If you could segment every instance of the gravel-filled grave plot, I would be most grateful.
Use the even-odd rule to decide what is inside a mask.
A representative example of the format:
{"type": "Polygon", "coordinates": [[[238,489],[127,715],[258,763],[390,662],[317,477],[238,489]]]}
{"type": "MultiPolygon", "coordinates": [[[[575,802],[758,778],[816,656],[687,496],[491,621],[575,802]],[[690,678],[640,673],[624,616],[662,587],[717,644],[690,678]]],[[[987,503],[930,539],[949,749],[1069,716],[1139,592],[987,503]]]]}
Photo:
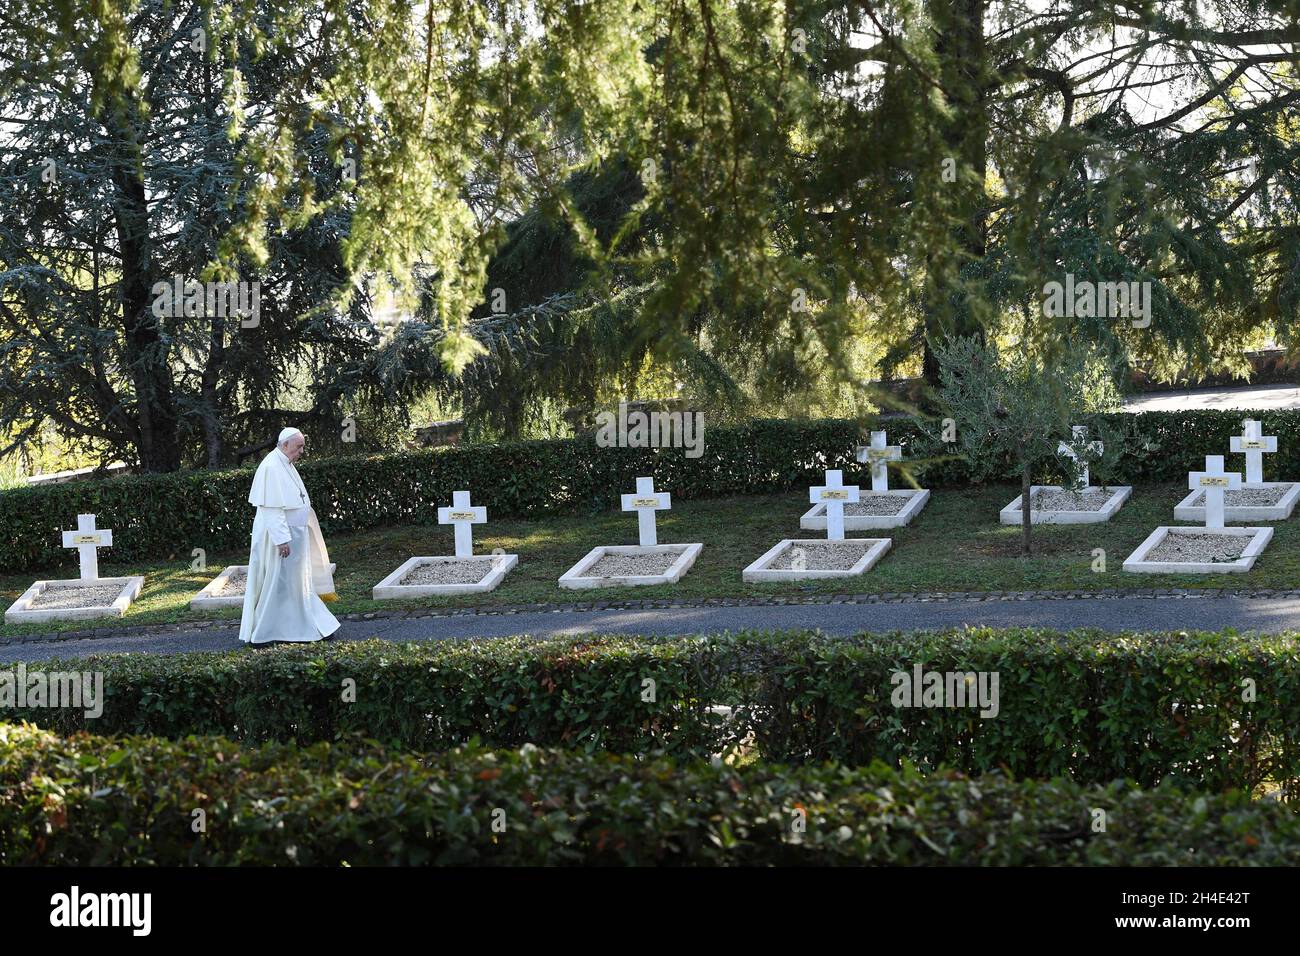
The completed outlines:
{"type": "Polygon", "coordinates": [[[1030,503],[1031,510],[1052,511],[1101,511],[1112,497],[1110,489],[1090,488],[1081,491],[1059,488],[1044,488],[1031,495],[1030,503]]]}
{"type": "Polygon", "coordinates": [[[1235,561],[1240,558],[1249,540],[1241,536],[1226,536],[1209,533],[1179,533],[1167,536],[1147,554],[1146,560],[1168,562],[1206,561],[1219,562],[1235,561]]]}
{"type": "MultiPolygon", "coordinates": [[[[1057,524],[1096,523],[1108,521],[1131,495],[1131,486],[1091,486],[1080,489],[1070,489],[1057,486],[1032,486],[1030,492],[1030,523],[1057,524]]],[[[999,520],[1003,525],[1018,525],[1022,523],[1021,504],[1022,496],[1018,496],[1000,511],[999,520]]]]}
{"type": "MultiPolygon", "coordinates": [[[[1266,482],[1256,485],[1250,485],[1224,491],[1224,520],[1245,522],[1285,520],[1290,517],[1300,499],[1300,482],[1266,482]]],[[[1175,508],[1174,515],[1177,520],[1203,521],[1205,517],[1205,492],[1199,488],[1190,492],[1175,508]]]]}
{"type": "Polygon", "coordinates": [[[810,568],[816,570],[848,570],[854,567],[874,543],[872,539],[847,539],[843,541],[821,541],[799,544],[781,551],[766,567],[775,570],[786,570],[810,568]]]}
{"type": "Polygon", "coordinates": [[[5,623],[32,623],[56,620],[75,620],[102,617],[120,617],[141,592],[144,580],[141,576],[76,580],[37,581],[5,611],[5,623]]]}
{"type": "MultiPolygon", "coordinates": [[[[929,489],[905,489],[882,492],[860,491],[858,502],[847,502],[843,504],[844,528],[850,531],[899,527],[908,524],[922,509],[927,502],[930,494],[929,489]]],[[[818,503],[800,517],[800,527],[805,530],[826,530],[826,503],[818,503]]]]}
{"type": "Polygon", "coordinates": [[[693,565],[703,547],[702,543],[615,546],[601,546],[594,548],[558,580],[559,587],[573,589],[617,586],[635,586],[676,583],[693,565]]]}
{"type": "Polygon", "coordinates": [[[1274,529],[1267,527],[1241,527],[1214,529],[1165,526],[1156,529],[1123,563],[1124,571],[1139,573],[1236,573],[1249,571],[1272,537],[1274,529]]]}
{"type": "Polygon", "coordinates": [[[231,574],[225,576],[219,588],[215,589],[217,594],[223,596],[229,596],[236,595],[242,597],[246,589],[248,576],[246,567],[240,567],[232,570],[231,574]]]}
{"type": "MultiPolygon", "coordinates": [[[[208,610],[224,608],[237,608],[243,606],[247,586],[248,572],[247,566],[227,566],[221,573],[204,587],[188,604],[192,610],[208,610]]],[[[332,562],[329,567],[332,574],[338,567],[332,562]]]]}
{"type": "Polygon", "coordinates": [[[681,548],[675,550],[652,551],[648,553],[605,553],[587,570],[588,574],[598,577],[665,575],[685,549],[681,548]]]}
{"type": "MultiPolygon", "coordinates": [[[[1294,485],[1290,483],[1254,488],[1229,489],[1223,492],[1225,507],[1269,507],[1277,505],[1294,485]]],[[[1205,507],[1205,491],[1196,491],[1193,500],[1190,504],[1195,507],[1205,507]]]]}
{"type": "Polygon", "coordinates": [[[399,582],[401,586],[464,584],[478,584],[493,571],[496,563],[483,561],[468,561],[451,557],[445,558],[434,558],[413,567],[399,582]]]}
{"type": "Polygon", "coordinates": [[[64,610],[72,608],[108,607],[122,592],[122,585],[91,585],[73,584],[71,585],[52,585],[46,588],[29,603],[28,607],[33,610],[64,610]]]}
{"type": "Polygon", "coordinates": [[[462,557],[450,556],[425,556],[411,558],[372,589],[372,597],[377,600],[488,592],[498,586],[508,572],[518,564],[518,556],[510,554],[487,554],[462,557]]]}
{"type": "Polygon", "coordinates": [[[876,564],[892,545],[892,538],[866,538],[830,541],[823,539],[784,539],[747,567],[741,575],[745,582],[790,581],[834,577],[856,576],[864,573],[876,564]]]}

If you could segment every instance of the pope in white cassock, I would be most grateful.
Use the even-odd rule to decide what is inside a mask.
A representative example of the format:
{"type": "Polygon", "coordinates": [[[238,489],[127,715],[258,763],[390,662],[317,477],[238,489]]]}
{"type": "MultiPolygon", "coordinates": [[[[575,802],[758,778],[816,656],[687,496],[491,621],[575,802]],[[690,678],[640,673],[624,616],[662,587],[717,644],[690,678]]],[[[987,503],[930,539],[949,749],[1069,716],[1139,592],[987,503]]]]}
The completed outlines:
{"type": "Polygon", "coordinates": [[[322,601],[336,599],[328,555],[319,524],[304,485],[293,464],[301,455],[306,440],[299,430],[287,427],[279,436],[278,447],[267,455],[256,471],[248,501],[256,507],[240,636],[241,641],[257,644],[273,642],[312,642],[331,635],[341,626],[322,601]]]}

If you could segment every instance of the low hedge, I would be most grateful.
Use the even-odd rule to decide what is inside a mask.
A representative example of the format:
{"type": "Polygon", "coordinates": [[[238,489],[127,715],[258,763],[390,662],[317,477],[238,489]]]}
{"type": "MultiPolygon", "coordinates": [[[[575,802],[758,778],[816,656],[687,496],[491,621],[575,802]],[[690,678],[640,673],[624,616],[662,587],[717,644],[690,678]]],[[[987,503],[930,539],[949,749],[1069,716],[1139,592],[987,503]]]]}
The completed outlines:
{"type": "Polygon", "coordinates": [[[1087,788],[1068,781],[1015,782],[997,774],[971,780],[947,771],[925,776],[878,765],[866,768],[688,763],[526,748],[519,751],[460,750],[430,758],[387,752],[369,743],[264,746],[248,750],[221,738],[201,737],[178,742],[142,737],[60,737],[27,725],[0,724],[0,862],[13,865],[554,865],[577,864],[654,865],[1293,865],[1300,861],[1300,819],[1272,801],[1251,802],[1241,794],[1198,795],[1167,786],[1145,791],[1124,782],[1087,788]]]}
{"type": "MultiPolygon", "coordinates": [[[[758,422],[705,428],[703,456],[688,459],[683,449],[598,448],[592,438],[461,446],[418,452],[305,461],[300,468],[327,535],[401,524],[434,524],[437,507],[448,503],[454,489],[469,488],[495,518],[533,518],[558,514],[592,513],[616,506],[620,494],[633,487],[635,476],[653,474],[658,487],[682,499],[780,492],[813,484],[826,468],[846,468],[852,476],[862,473],[852,454],[860,439],[858,424],[844,419],[758,422]]],[[[246,547],[253,515],[247,503],[250,469],[136,476],[104,481],[84,481],[0,492],[0,574],[54,567],[69,559],[59,532],[71,527],[77,513],[97,513],[101,524],[116,531],[110,560],[119,564],[164,558],[190,562],[193,548],[216,552],[246,547]]],[[[1228,453],[1228,440],[1246,416],[1261,418],[1266,433],[1279,436],[1279,453],[1267,457],[1268,475],[1300,475],[1300,411],[1166,411],[1099,417],[1124,426],[1132,435],[1118,464],[1116,480],[1134,484],[1184,480],[1188,471],[1202,468],[1205,453],[1228,453]]],[[[971,483],[966,463],[948,457],[937,423],[893,418],[885,423],[892,441],[905,443],[909,460],[924,458],[932,463],[916,472],[933,489],[971,483]]],[[[1004,477],[1020,480],[1009,462],[1004,477]]]]}
{"type": "Polygon", "coordinates": [[[807,632],[678,638],[596,637],[541,642],[520,638],[397,645],[381,641],[221,653],[109,656],[41,665],[46,670],[103,671],[105,699],[102,717],[88,720],[76,709],[25,709],[17,715],[61,732],[134,733],[180,738],[190,734],[220,734],[248,741],[321,741],[359,734],[410,750],[437,751],[478,739],[490,746],[533,744],[595,751],[699,757],[743,747],[770,761],[943,765],[974,774],[1004,767],[1016,775],[1046,778],[1068,775],[1087,783],[1128,777],[1147,787],[1167,779],[1203,789],[1253,788],[1270,779],[1300,793],[1300,637],[1197,633],[1117,636],[1085,631],[964,629],[956,631],[834,638],[807,632]],[[985,720],[972,708],[895,708],[891,676],[920,665],[924,671],[997,673],[1000,711],[985,720]],[[728,720],[711,708],[716,704],[735,708],[728,720]]]}

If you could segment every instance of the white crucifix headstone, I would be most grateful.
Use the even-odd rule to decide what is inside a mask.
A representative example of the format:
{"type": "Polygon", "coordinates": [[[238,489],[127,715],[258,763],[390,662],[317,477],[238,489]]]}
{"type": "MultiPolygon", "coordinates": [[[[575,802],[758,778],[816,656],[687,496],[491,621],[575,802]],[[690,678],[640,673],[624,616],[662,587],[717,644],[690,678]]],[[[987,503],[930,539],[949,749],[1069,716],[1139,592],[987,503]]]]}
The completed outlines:
{"type": "Polygon", "coordinates": [[[641,547],[651,547],[657,545],[656,510],[671,510],[671,497],[669,493],[655,492],[652,477],[638,477],[636,481],[637,490],[635,494],[622,494],[622,510],[638,512],[639,542],[641,547]]]}
{"type": "MultiPolygon", "coordinates": [[[[1074,425],[1072,429],[1072,445],[1084,447],[1087,451],[1099,454],[1104,450],[1103,442],[1097,441],[1087,442],[1088,432],[1087,426],[1074,425]]],[[[1079,454],[1071,444],[1061,441],[1058,446],[1058,453],[1069,457],[1078,463],[1079,454]]],[[[1085,464],[1082,468],[1081,476],[1082,488],[1089,488],[1090,480],[1089,467],[1085,464]]]]}
{"type": "Polygon", "coordinates": [[[871,431],[870,436],[870,445],[857,447],[857,462],[869,464],[873,492],[888,492],[888,461],[902,461],[902,446],[889,446],[886,442],[887,436],[885,431],[871,431]]]}
{"type": "Polygon", "coordinates": [[[1277,452],[1277,436],[1263,436],[1261,424],[1258,420],[1243,420],[1243,436],[1231,436],[1230,441],[1230,450],[1234,453],[1244,452],[1246,463],[1246,485],[1263,484],[1263,454],[1277,452]]]}
{"type": "Polygon", "coordinates": [[[452,506],[438,508],[438,523],[443,524],[453,524],[455,528],[455,557],[466,558],[473,556],[472,524],[487,522],[487,508],[482,506],[470,506],[470,491],[454,491],[452,506]]]}
{"type": "Polygon", "coordinates": [[[1240,473],[1225,473],[1224,468],[1224,456],[1206,456],[1206,471],[1189,473],[1189,490],[1204,490],[1206,527],[1210,529],[1220,529],[1224,528],[1225,506],[1224,501],[1225,491],[1239,489],[1242,483],[1240,473]]]}
{"type": "Polygon", "coordinates": [[[97,548],[113,546],[112,530],[96,528],[96,516],[92,514],[78,514],[78,530],[63,532],[63,548],[78,548],[80,561],[80,576],[83,581],[99,580],[97,548]]]}
{"type": "Polygon", "coordinates": [[[849,503],[859,502],[859,487],[843,485],[841,470],[826,470],[824,486],[810,488],[810,504],[826,503],[827,536],[829,540],[844,540],[844,504],[849,503]]]}

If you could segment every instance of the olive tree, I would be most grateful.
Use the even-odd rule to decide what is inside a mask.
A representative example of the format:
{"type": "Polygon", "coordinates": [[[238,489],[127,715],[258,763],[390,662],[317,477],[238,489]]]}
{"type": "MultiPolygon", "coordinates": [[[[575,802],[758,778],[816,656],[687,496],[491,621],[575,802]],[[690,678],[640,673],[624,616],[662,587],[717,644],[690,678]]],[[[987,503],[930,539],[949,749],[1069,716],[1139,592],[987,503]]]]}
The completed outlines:
{"type": "MultiPolygon", "coordinates": [[[[1022,554],[1031,554],[1030,494],[1035,473],[1048,472],[1063,476],[1067,487],[1075,487],[1084,465],[1096,463],[1101,456],[1071,440],[1071,425],[1086,413],[1098,410],[1090,384],[1094,375],[1083,350],[1066,348],[1051,356],[1021,348],[1000,353],[995,346],[967,336],[936,346],[941,382],[941,403],[955,424],[957,443],[977,479],[995,478],[1005,473],[1010,464],[1021,479],[1022,554]],[[1063,439],[1082,453],[1078,462],[1058,452],[1063,439]]],[[[1118,453],[1117,442],[1110,441],[1103,458],[1112,460],[1118,453]]]]}

